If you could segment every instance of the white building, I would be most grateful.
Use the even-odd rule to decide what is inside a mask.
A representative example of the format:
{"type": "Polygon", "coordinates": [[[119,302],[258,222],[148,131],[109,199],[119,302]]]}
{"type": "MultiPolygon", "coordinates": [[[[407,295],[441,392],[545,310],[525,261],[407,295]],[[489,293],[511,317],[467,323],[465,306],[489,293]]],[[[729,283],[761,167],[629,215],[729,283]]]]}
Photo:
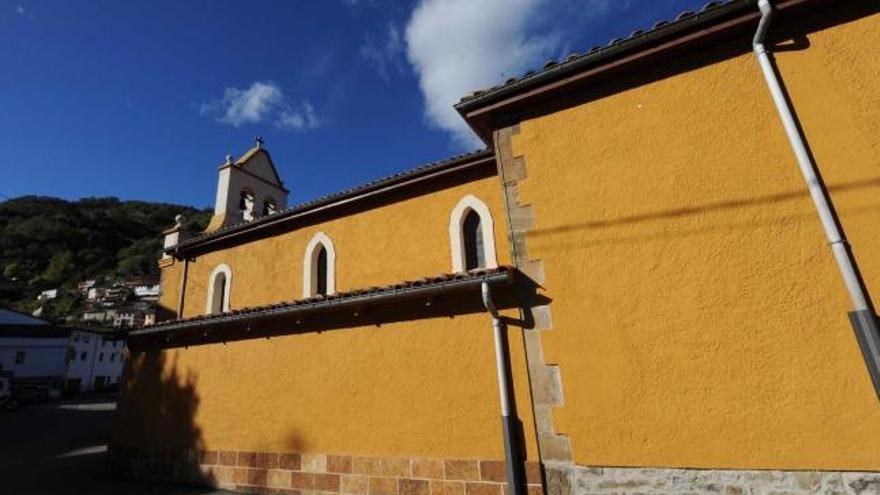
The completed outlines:
{"type": "Polygon", "coordinates": [[[41,380],[61,380],[67,373],[66,359],[68,347],[69,331],[57,328],[43,320],[8,310],[0,309],[0,368],[5,372],[11,372],[16,379],[41,380]]]}
{"type": "Polygon", "coordinates": [[[58,289],[48,289],[50,290],[45,290],[40,293],[37,298],[39,300],[49,300],[54,299],[57,297],[58,289]]]}
{"type": "Polygon", "coordinates": [[[70,358],[67,364],[65,389],[72,391],[82,391],[99,390],[120,384],[124,355],[124,342],[120,340],[112,340],[101,334],[79,330],[75,330],[71,332],[69,343],[69,354],[70,358]]]}
{"type": "Polygon", "coordinates": [[[0,309],[0,370],[12,373],[13,381],[42,382],[73,392],[97,390],[118,385],[122,372],[125,346],[123,341],[113,339],[105,332],[57,327],[43,320],[9,310],[0,309]]]}
{"type": "Polygon", "coordinates": [[[151,285],[146,285],[136,286],[134,289],[134,293],[136,297],[140,299],[153,300],[158,300],[160,293],[160,284],[153,284],[151,285]]]}

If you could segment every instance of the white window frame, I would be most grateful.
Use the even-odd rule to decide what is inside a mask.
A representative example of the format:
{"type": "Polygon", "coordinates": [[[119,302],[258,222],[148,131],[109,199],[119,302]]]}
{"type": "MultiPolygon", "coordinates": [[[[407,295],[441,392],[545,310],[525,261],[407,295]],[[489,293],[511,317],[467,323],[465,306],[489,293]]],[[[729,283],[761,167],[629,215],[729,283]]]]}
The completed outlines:
{"type": "Polygon", "coordinates": [[[336,293],[335,282],[335,267],[336,255],[334,245],[331,239],[323,232],[317,232],[308,243],[303,260],[303,297],[306,298],[315,296],[317,287],[317,272],[316,267],[318,250],[316,249],[320,244],[326,250],[327,256],[327,295],[336,293]]]}
{"type": "Polygon", "coordinates": [[[216,277],[221,273],[225,275],[226,279],[224,287],[223,308],[221,308],[221,312],[228,312],[230,307],[230,298],[232,282],[232,271],[228,265],[221,263],[214,268],[209,277],[205,315],[209,315],[213,314],[212,307],[213,306],[215,281],[216,277]]]}
{"type": "Polygon", "coordinates": [[[490,211],[486,204],[475,196],[468,194],[457,203],[450,216],[449,229],[449,234],[452,259],[452,269],[454,273],[465,272],[465,250],[463,232],[463,223],[468,212],[473,211],[479,215],[483,241],[484,256],[486,268],[497,268],[497,264],[494,231],[494,222],[490,211]]]}

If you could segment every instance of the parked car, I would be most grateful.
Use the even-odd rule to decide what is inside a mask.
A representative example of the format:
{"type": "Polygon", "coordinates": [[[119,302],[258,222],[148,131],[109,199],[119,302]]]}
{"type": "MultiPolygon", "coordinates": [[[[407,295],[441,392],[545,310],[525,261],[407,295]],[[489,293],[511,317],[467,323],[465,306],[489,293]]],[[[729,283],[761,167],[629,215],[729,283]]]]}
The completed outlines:
{"type": "Polygon", "coordinates": [[[7,410],[13,410],[18,407],[18,402],[17,398],[13,396],[11,383],[8,378],[0,377],[0,409],[7,410]]]}
{"type": "Polygon", "coordinates": [[[38,404],[49,400],[49,394],[47,389],[36,386],[12,385],[12,400],[16,400],[18,405],[25,405],[38,404]]]}

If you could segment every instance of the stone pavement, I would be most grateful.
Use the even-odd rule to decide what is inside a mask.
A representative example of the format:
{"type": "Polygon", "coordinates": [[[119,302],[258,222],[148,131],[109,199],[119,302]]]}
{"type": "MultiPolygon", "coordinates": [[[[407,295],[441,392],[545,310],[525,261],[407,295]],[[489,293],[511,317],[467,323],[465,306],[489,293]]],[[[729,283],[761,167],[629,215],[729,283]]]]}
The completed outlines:
{"type": "Polygon", "coordinates": [[[104,470],[106,446],[112,430],[115,407],[115,396],[103,394],[86,396],[71,400],[21,408],[12,412],[0,412],[0,493],[11,495],[131,495],[166,494],[174,495],[225,494],[230,492],[206,488],[128,482],[108,477],[104,470]]]}

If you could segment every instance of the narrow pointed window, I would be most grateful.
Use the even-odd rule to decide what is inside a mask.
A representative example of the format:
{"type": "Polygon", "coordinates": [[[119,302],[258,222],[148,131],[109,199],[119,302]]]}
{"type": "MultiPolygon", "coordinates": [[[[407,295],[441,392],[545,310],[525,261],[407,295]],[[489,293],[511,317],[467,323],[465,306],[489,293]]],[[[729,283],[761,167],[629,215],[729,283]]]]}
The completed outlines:
{"type": "Polygon", "coordinates": [[[318,250],[316,260],[316,287],[315,291],[317,295],[327,295],[327,250],[321,245],[317,248],[318,250]]]}
{"type": "Polygon", "coordinates": [[[466,195],[454,208],[450,216],[449,231],[452,260],[452,271],[461,272],[482,268],[494,268],[498,266],[495,252],[493,218],[487,205],[473,195],[466,195]]]}
{"type": "Polygon", "coordinates": [[[225,305],[226,278],[225,274],[221,272],[214,277],[213,286],[213,295],[211,305],[210,314],[218,314],[223,312],[225,305]]]}
{"type": "Polygon", "coordinates": [[[486,267],[481,221],[479,214],[473,210],[469,210],[465,217],[462,228],[464,246],[465,262],[465,270],[471,270],[486,267]]]}
{"type": "Polygon", "coordinates": [[[227,265],[221,264],[214,269],[209,279],[206,313],[210,315],[223,313],[229,310],[229,297],[231,285],[231,271],[227,265]]]}
{"type": "Polygon", "coordinates": [[[335,249],[332,241],[324,232],[320,232],[315,235],[307,246],[303,262],[303,297],[312,297],[318,295],[327,295],[335,293],[335,262],[336,258],[335,249]]]}

